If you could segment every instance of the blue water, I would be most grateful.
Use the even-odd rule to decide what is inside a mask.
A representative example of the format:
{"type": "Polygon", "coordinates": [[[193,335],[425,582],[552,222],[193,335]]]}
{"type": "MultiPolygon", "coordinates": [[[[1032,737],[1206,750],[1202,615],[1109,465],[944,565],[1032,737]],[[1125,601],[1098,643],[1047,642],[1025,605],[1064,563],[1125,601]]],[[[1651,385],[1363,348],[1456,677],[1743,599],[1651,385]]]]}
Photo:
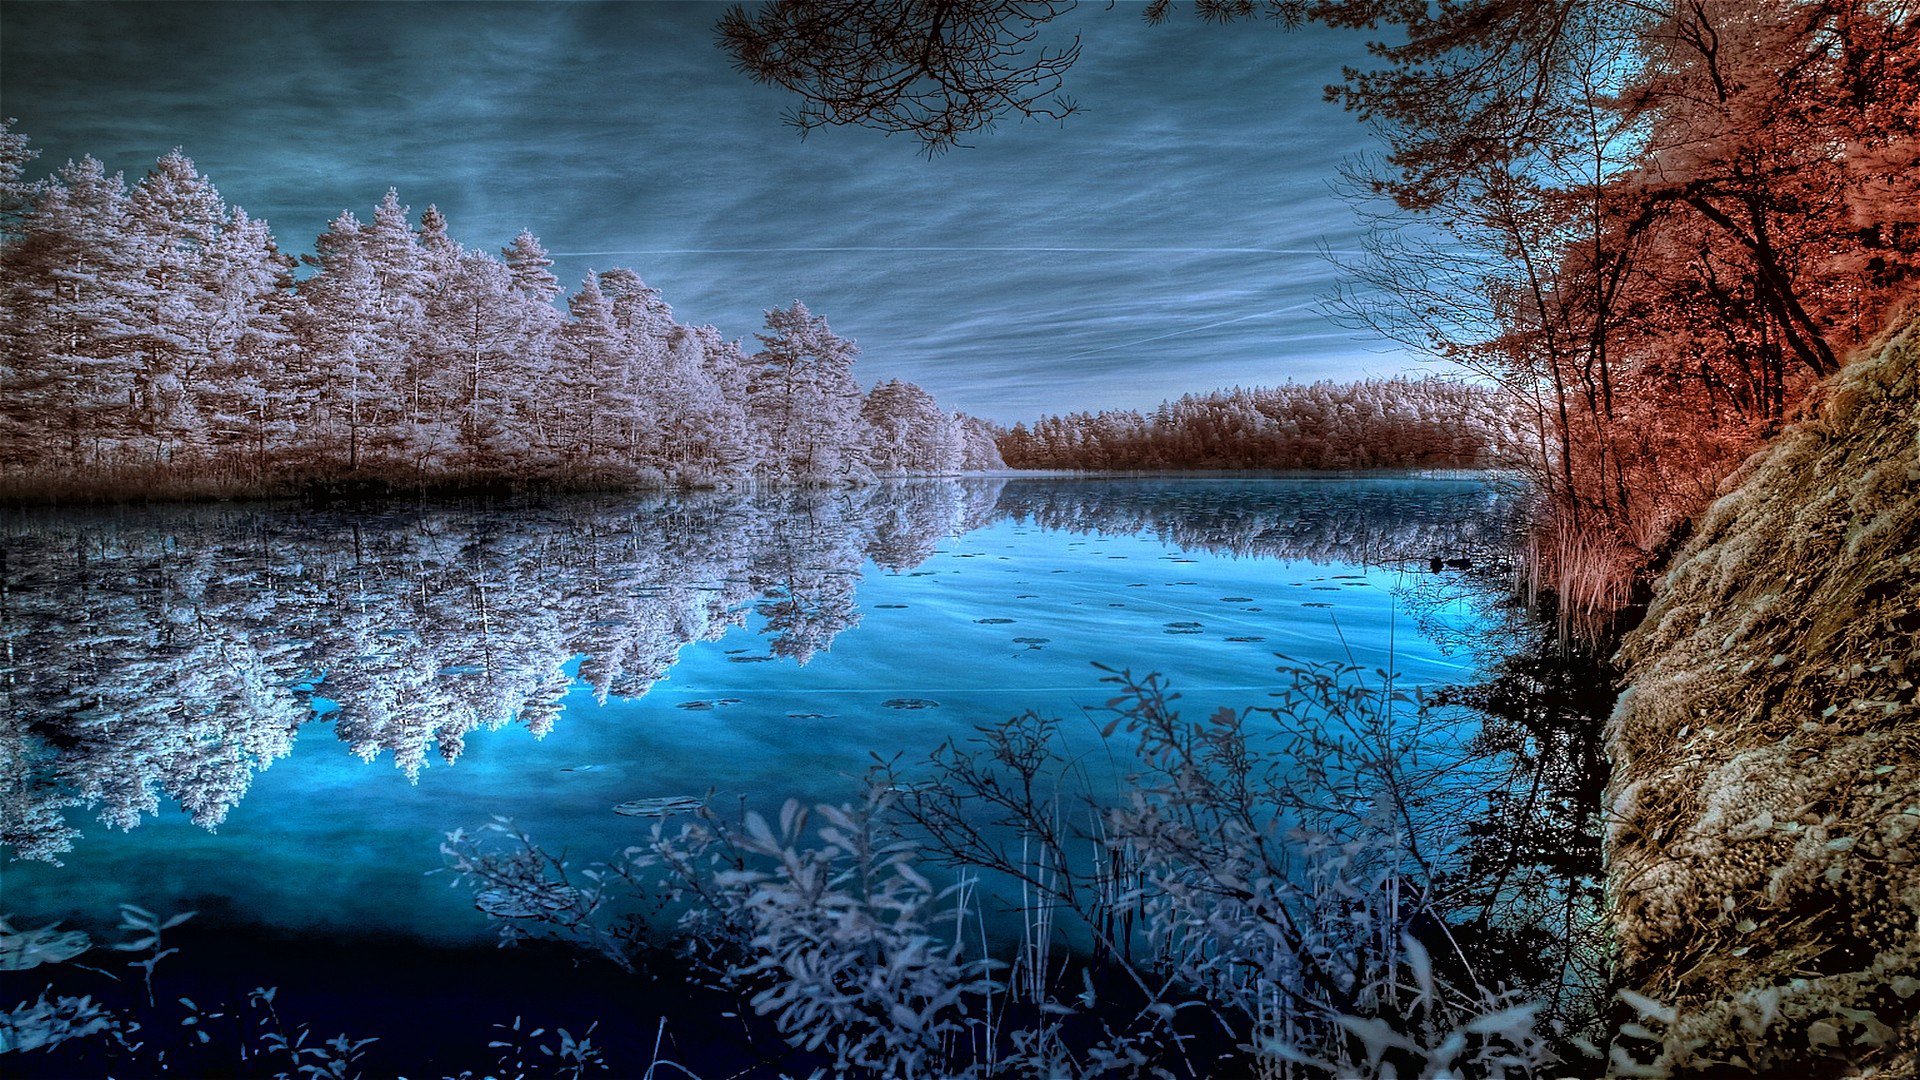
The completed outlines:
{"type": "Polygon", "coordinates": [[[1510,508],[1482,478],[933,481],[812,495],[601,498],[528,505],[389,508],[373,515],[272,506],[17,512],[0,523],[4,573],[0,827],[8,844],[0,907],[18,923],[99,926],[122,901],[315,937],[371,931],[445,945],[482,941],[494,933],[465,890],[435,870],[444,833],[505,815],[546,843],[591,860],[631,844],[649,823],[612,813],[615,803],[654,796],[708,794],[758,805],[851,798],[872,755],[916,761],[943,741],[1028,709],[1063,718],[1068,737],[1094,749],[1111,692],[1096,663],[1162,673],[1195,713],[1260,703],[1283,682],[1277,656],[1392,670],[1405,688],[1462,682],[1474,675],[1475,588],[1430,571],[1430,557],[1486,556],[1510,508]]]}

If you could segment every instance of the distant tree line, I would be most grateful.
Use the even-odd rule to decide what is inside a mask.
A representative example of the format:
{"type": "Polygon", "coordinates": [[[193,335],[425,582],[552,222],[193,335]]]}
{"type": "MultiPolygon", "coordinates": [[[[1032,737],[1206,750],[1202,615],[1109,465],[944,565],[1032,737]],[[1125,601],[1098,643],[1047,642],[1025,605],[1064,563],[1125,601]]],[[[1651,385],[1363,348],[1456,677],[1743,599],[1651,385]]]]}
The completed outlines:
{"type": "Polygon", "coordinates": [[[35,153],[8,123],[0,126],[0,480],[14,493],[115,482],[158,483],[159,489],[267,490],[304,482],[364,479],[416,485],[508,481],[610,484],[765,482],[791,484],[859,482],[884,473],[941,473],[1000,466],[985,423],[945,411],[922,388],[892,380],[864,393],[852,372],[858,349],[800,303],[770,311],[752,353],[711,326],[682,325],[657,291],[628,269],[590,273],[560,311],[552,261],[532,233],[523,230],[497,254],[460,245],[434,206],[416,220],[391,189],[366,221],[343,211],[299,260],[280,252],[266,224],[229,203],[178,149],[132,186],[89,156],[31,184],[23,176],[35,153]]]}
{"type": "Polygon", "coordinates": [[[1292,469],[1305,470],[1404,467],[1478,467],[1492,462],[1499,444],[1508,437],[1490,391],[1454,380],[1398,378],[1233,389],[1186,395],[1147,412],[1120,410],[1045,416],[1031,424],[1019,423],[999,435],[999,450],[1010,468],[1091,470],[1292,469]]]}

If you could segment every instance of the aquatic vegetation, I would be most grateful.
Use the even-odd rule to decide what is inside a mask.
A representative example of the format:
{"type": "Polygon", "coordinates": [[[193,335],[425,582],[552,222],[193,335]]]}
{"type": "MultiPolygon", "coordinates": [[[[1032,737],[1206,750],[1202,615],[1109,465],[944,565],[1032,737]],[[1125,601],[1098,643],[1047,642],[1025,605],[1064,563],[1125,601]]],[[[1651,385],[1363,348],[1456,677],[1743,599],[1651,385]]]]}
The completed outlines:
{"type": "Polygon", "coordinates": [[[0,971],[23,971],[45,964],[64,962],[92,947],[91,939],[83,931],[60,931],[56,925],[29,930],[15,931],[4,919],[0,919],[0,971]]]}
{"type": "MultiPolygon", "coordinates": [[[[368,1058],[379,1039],[346,1035],[320,1036],[311,1025],[283,1015],[278,987],[254,987],[235,1001],[204,1002],[155,989],[156,970],[180,950],[163,944],[161,934],[193,918],[192,911],[163,918],[130,905],[122,907],[123,927],[137,936],[104,947],[135,956],[129,966],[143,972],[143,980],[127,984],[99,965],[105,961],[75,953],[46,961],[57,977],[73,982],[94,981],[98,993],[70,994],[47,990],[0,1013],[0,1071],[22,1076],[139,1075],[223,1076],[280,1080],[347,1080],[370,1075],[368,1058]]],[[[565,1029],[532,1028],[516,1017],[511,1024],[497,1024],[498,1036],[487,1045],[472,1047],[472,1058],[493,1058],[490,1068],[431,1074],[457,1080],[510,1076],[577,1080],[607,1068],[590,1026],[577,1038],[565,1029]]]]}
{"type": "Polygon", "coordinates": [[[705,799],[687,796],[669,796],[634,800],[618,804],[613,809],[616,814],[637,817],[660,817],[696,811],[705,806],[705,799]]]}
{"type": "Polygon", "coordinates": [[[1448,754],[1421,702],[1349,667],[1304,665],[1282,669],[1288,681],[1277,704],[1186,721],[1162,680],[1116,672],[1107,736],[1132,764],[1113,790],[1097,789],[1059,741],[1059,721],[1028,713],[946,744],[922,765],[876,764],[860,801],[728,816],[711,804],[651,828],[613,861],[577,870],[504,821],[447,839],[446,866],[483,893],[577,889],[581,904],[501,919],[503,935],[557,934],[634,969],[658,946],[628,910],[677,911],[681,954],[706,981],[735,989],[800,1052],[825,1053],[833,1068],[894,1077],[1137,1074],[1533,1075],[1571,1043],[1543,1026],[1549,1004],[1520,985],[1484,986],[1473,977],[1485,940],[1458,879],[1460,810],[1448,775],[1477,767],[1471,755],[1448,754]],[[988,895],[1014,899],[1015,932],[997,923],[988,895]]]}

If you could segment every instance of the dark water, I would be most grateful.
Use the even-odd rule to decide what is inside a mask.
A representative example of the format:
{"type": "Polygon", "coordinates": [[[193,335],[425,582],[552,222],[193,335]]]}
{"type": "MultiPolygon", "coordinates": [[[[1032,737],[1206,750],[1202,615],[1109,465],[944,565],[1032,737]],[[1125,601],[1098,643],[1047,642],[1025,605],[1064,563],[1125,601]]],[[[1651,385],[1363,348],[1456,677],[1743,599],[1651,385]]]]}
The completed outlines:
{"type": "MultiPolygon", "coordinates": [[[[1483,479],[1454,478],[959,481],[905,483],[851,492],[578,499],[534,505],[394,507],[370,514],[258,505],[12,512],[0,522],[0,838],[7,850],[0,909],[17,928],[58,921],[110,939],[116,904],[202,912],[183,929],[176,977],[210,995],[281,983],[313,1012],[444,1062],[472,1028],[532,1012],[549,1024],[595,1016],[636,1044],[652,1034],[568,957],[491,950],[493,931],[467,894],[434,871],[444,833],[506,815],[555,846],[597,855],[633,842],[635,822],[611,811],[624,800],[707,793],[752,804],[847,798],[871,754],[920,756],[944,739],[1027,709],[1083,720],[1090,747],[1110,693],[1094,663],[1162,672],[1196,710],[1257,703],[1279,684],[1276,655],[1392,669],[1405,688],[1470,682],[1487,656],[1485,584],[1429,569],[1432,556],[1488,558],[1514,508],[1483,479]]],[[[38,992],[40,971],[8,975],[8,1003],[38,992]]]]}

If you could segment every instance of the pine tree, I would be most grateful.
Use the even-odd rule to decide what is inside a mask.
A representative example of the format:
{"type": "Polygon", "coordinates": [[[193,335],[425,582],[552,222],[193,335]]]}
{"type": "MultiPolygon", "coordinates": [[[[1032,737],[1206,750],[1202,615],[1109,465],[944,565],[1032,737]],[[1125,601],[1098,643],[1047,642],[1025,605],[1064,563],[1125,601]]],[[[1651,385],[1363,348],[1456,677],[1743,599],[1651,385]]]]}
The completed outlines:
{"type": "Polygon", "coordinates": [[[870,435],[869,462],[874,472],[884,474],[925,473],[953,473],[962,467],[962,448],[960,434],[952,418],[942,411],[931,395],[919,386],[896,379],[877,384],[867,395],[861,413],[870,435]]]}
{"type": "Polygon", "coordinates": [[[136,330],[125,340],[137,364],[134,421],[154,460],[170,460],[177,454],[191,460],[207,456],[208,436],[197,397],[201,381],[219,360],[220,268],[208,265],[209,254],[229,225],[229,211],[212,182],[199,174],[192,160],[175,147],[134,188],[128,201],[128,226],[140,275],[130,285],[128,297],[136,330]]]}
{"type": "Polygon", "coordinates": [[[450,237],[447,218],[436,206],[430,204],[422,214],[418,234],[420,244],[430,264],[443,265],[457,258],[461,252],[460,245],[450,237]]]}
{"type": "Polygon", "coordinates": [[[801,483],[836,482],[859,479],[866,474],[860,408],[864,398],[851,371],[858,351],[854,343],[833,333],[823,318],[815,316],[797,299],[790,307],[766,312],[766,332],[756,335],[763,347],[753,358],[754,370],[748,389],[751,412],[764,437],[767,450],[761,470],[771,477],[801,483]]]}
{"type": "Polygon", "coordinates": [[[751,473],[758,463],[761,450],[748,409],[748,386],[751,376],[751,362],[736,340],[726,339],[715,327],[702,325],[691,330],[701,345],[701,354],[707,378],[713,390],[705,450],[709,471],[706,481],[719,481],[736,479],[751,473]]]}
{"type": "MultiPolygon", "coordinates": [[[[527,351],[528,328],[509,267],[482,251],[465,254],[451,278],[435,293],[425,315],[426,334],[417,351],[441,377],[440,387],[453,385],[458,405],[457,433],[462,467],[471,472],[506,472],[516,448],[524,445],[518,423],[521,403],[531,391],[527,351]]],[[[435,396],[446,402],[444,391],[435,396]]]]}
{"type": "Polygon", "coordinates": [[[13,130],[15,118],[0,118],[0,244],[18,238],[22,218],[31,208],[35,185],[25,181],[25,168],[41,154],[32,148],[29,139],[13,130]]]}
{"type": "Polygon", "coordinates": [[[590,476],[609,466],[625,417],[637,404],[627,395],[612,304],[601,288],[599,275],[590,272],[568,302],[569,318],[561,328],[555,343],[554,381],[570,434],[559,437],[568,466],[590,476]]]}
{"type": "Polygon", "coordinates": [[[396,190],[389,189],[366,222],[343,210],[298,263],[280,253],[267,224],[228,204],[180,149],[162,156],[133,190],[91,157],[71,163],[38,185],[24,180],[32,148],[0,122],[0,464],[14,481],[36,468],[85,476],[158,466],[176,476],[278,485],[301,479],[437,480],[559,474],[615,480],[729,483],[757,472],[774,482],[837,483],[870,479],[869,430],[893,425],[881,458],[888,469],[948,471],[966,458],[966,427],[909,384],[890,384],[898,409],[867,402],[851,375],[857,349],[799,303],[769,313],[762,351],[750,357],[712,326],[681,326],[659,292],[626,268],[591,276],[559,313],[551,257],[524,229],[494,257],[458,245],[437,208],[429,207],[415,230],[396,190]],[[296,282],[300,262],[314,271],[296,282]]]}
{"type": "Polygon", "coordinates": [[[139,330],[128,296],[136,281],[136,257],[127,226],[127,188],[120,174],[108,174],[98,160],[88,157],[64,165],[39,192],[16,240],[3,252],[6,364],[0,398],[5,459],[16,465],[40,464],[79,468],[111,464],[127,441],[135,381],[125,342],[139,330]]]}
{"type": "Polygon", "coordinates": [[[523,228],[502,251],[515,287],[524,295],[543,304],[551,302],[559,292],[558,281],[550,271],[553,261],[532,232],[523,228]]]}
{"type": "Polygon", "coordinates": [[[306,316],[300,326],[303,360],[311,366],[318,390],[314,416],[317,430],[310,437],[318,454],[330,459],[343,454],[345,468],[350,472],[360,469],[381,400],[401,399],[380,338],[382,289],[365,251],[365,231],[353,213],[344,210],[316,242],[314,261],[320,271],[301,284],[306,316]]]}

